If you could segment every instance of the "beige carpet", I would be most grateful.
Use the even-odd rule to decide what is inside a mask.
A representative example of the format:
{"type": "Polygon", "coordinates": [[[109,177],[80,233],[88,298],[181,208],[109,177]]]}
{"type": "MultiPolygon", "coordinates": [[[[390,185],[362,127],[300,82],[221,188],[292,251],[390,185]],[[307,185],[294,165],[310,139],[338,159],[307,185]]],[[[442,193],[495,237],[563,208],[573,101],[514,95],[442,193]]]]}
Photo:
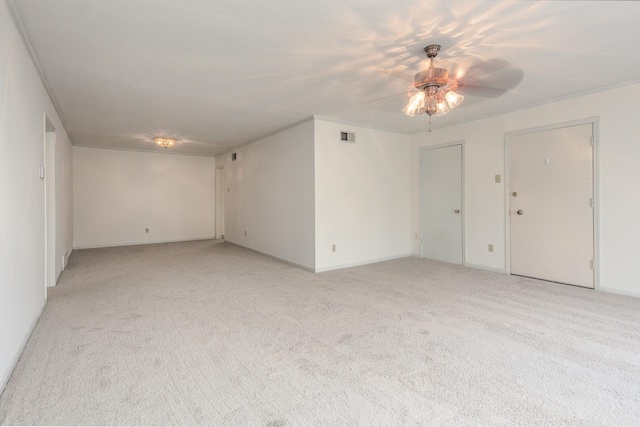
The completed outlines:
{"type": "Polygon", "coordinates": [[[640,425],[640,299],[631,298],[411,258],[316,275],[226,243],[203,241],[159,245],[75,251],[58,287],[51,290],[46,308],[0,401],[0,422],[8,424],[307,425],[640,425]]]}

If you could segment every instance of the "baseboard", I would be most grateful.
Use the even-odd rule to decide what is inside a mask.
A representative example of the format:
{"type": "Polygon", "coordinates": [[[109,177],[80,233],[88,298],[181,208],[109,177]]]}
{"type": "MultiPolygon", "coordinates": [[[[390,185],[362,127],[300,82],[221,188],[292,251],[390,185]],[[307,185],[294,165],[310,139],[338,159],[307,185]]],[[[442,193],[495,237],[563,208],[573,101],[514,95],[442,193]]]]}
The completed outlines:
{"type": "Polygon", "coordinates": [[[4,373],[0,382],[0,396],[1,396],[14,370],[17,365],[19,360],[34,329],[37,323],[40,318],[46,304],[46,298],[40,308],[37,315],[32,322],[25,336],[22,341],[5,373],[4,373]]]}
{"type": "Polygon", "coordinates": [[[64,265],[62,265],[62,269],[61,270],[58,274],[56,278],[55,283],[53,286],[57,286],[58,283],[67,266],[72,253],[73,253],[73,247],[70,252],[67,253],[64,259],[64,265]]]}
{"type": "Polygon", "coordinates": [[[73,253],[74,249],[72,248],[65,260],[65,264],[64,268],[66,269],[66,268],[73,253]]]}
{"type": "Polygon", "coordinates": [[[202,237],[190,239],[166,240],[153,241],[137,242],[131,242],[114,244],[98,245],[76,246],[73,247],[73,250],[80,249],[93,249],[115,247],[134,246],[154,244],[169,243],[173,243],[193,241],[212,240],[216,239],[215,235],[211,237],[202,237]]]}
{"type": "Polygon", "coordinates": [[[71,248],[71,250],[66,252],[64,259],[64,265],[62,266],[62,270],[63,272],[66,268],[69,262],[69,260],[73,252],[73,248],[71,248]]]}
{"type": "Polygon", "coordinates": [[[631,291],[621,290],[614,288],[600,286],[598,289],[600,291],[615,294],[628,296],[640,298],[640,292],[635,292],[631,291]]]}
{"type": "Polygon", "coordinates": [[[320,273],[325,272],[348,268],[356,267],[366,265],[387,261],[404,258],[411,257],[413,253],[408,253],[399,255],[392,256],[379,258],[366,260],[353,263],[350,263],[333,266],[318,268],[314,269],[316,273],[320,273]]]}
{"type": "Polygon", "coordinates": [[[249,247],[230,240],[226,240],[224,241],[232,244],[252,251],[260,254],[291,265],[311,272],[315,272],[314,268],[309,266],[304,265],[278,256],[249,247]]]}
{"type": "MultiPolygon", "coordinates": [[[[502,268],[489,267],[489,266],[473,264],[469,263],[464,263],[463,266],[469,268],[487,271],[504,274],[506,274],[506,269],[502,268]]],[[[413,252],[411,256],[412,256],[419,259],[422,259],[419,254],[414,253],[413,252]]]]}
{"type": "Polygon", "coordinates": [[[470,268],[476,269],[493,272],[497,273],[506,274],[506,270],[503,268],[497,268],[481,265],[472,264],[468,263],[465,263],[464,266],[470,268]]]}
{"type": "Polygon", "coordinates": [[[53,287],[57,286],[58,283],[64,271],[64,269],[63,267],[57,275],[55,279],[55,283],[53,285],[49,286],[46,287],[50,288],[48,287],[53,287]]]}

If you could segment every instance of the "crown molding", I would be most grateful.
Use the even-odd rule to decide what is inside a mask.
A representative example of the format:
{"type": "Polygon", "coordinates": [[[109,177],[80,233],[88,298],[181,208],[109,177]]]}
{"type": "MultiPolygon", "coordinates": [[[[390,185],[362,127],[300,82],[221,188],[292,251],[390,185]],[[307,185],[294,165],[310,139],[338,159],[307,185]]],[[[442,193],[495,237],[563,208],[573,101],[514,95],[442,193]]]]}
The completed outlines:
{"type": "MultiPolygon", "coordinates": [[[[3,0],[28,52],[49,97],[59,117],[72,145],[81,147],[100,148],[108,148],[76,144],[67,123],[45,75],[30,37],[21,15],[17,0],[3,0]]],[[[529,103],[524,105],[451,122],[441,126],[433,126],[434,130],[442,129],[492,117],[540,106],[555,102],[640,83],[640,78],[597,87],[529,103]]],[[[292,124],[275,130],[212,155],[207,155],[198,157],[215,157],[225,155],[236,150],[297,126],[312,120],[318,120],[377,130],[399,134],[416,135],[427,131],[423,130],[413,132],[372,126],[367,124],[358,123],[317,115],[313,115],[292,124]]],[[[152,151],[125,149],[130,151],[153,152],[152,151]]]]}
{"type": "Polygon", "coordinates": [[[292,124],[275,130],[248,141],[247,141],[215,154],[215,157],[222,156],[230,153],[236,150],[259,141],[274,135],[298,126],[307,122],[314,120],[315,116],[311,116],[296,122],[292,124]]]}
{"type": "MultiPolygon", "coordinates": [[[[261,136],[234,146],[221,152],[215,154],[216,157],[228,154],[241,148],[259,141],[279,133],[298,126],[309,121],[317,120],[364,128],[399,134],[412,135],[413,133],[399,131],[385,128],[375,127],[369,125],[346,121],[328,117],[316,115],[313,115],[287,126],[283,127],[262,135],[261,136]]],[[[421,133],[420,131],[415,133],[421,133]]]]}
{"type": "Polygon", "coordinates": [[[80,144],[75,144],[74,147],[96,149],[110,150],[117,151],[122,151],[137,152],[149,154],[168,155],[177,156],[198,157],[211,158],[215,158],[217,155],[209,154],[193,154],[171,151],[171,149],[167,149],[162,151],[132,148],[116,147],[111,147],[90,145],[80,144]]]}
{"type": "MultiPolygon", "coordinates": [[[[455,121],[442,126],[433,126],[433,130],[437,130],[459,125],[491,117],[507,114],[518,111],[532,108],[564,100],[588,95],[640,83],[640,79],[633,79],[576,92],[526,104],[525,105],[477,116],[471,118],[455,121]]],[[[290,125],[265,134],[259,137],[235,146],[222,152],[215,154],[215,156],[224,155],[250,144],[294,127],[311,120],[317,120],[353,126],[399,134],[410,135],[417,135],[428,131],[422,130],[414,132],[397,130],[372,126],[318,115],[314,115],[290,125]]]]}
{"type": "Polygon", "coordinates": [[[17,30],[20,35],[23,42],[35,67],[43,85],[59,117],[65,131],[72,145],[75,145],[74,139],[69,130],[69,128],[55,97],[47,80],[28,32],[23,20],[18,6],[15,0],[4,0],[6,6],[17,30]]]}
{"type": "MultiPolygon", "coordinates": [[[[632,85],[640,83],[640,78],[639,78],[597,87],[554,97],[530,103],[520,106],[498,111],[494,113],[490,113],[482,115],[476,116],[472,118],[455,121],[442,126],[433,126],[433,130],[438,130],[492,117],[511,113],[565,100],[589,95],[632,85]]],[[[423,130],[412,134],[414,135],[427,132],[427,130],[423,130]]]]}
{"type": "Polygon", "coordinates": [[[341,124],[348,126],[354,126],[358,127],[386,132],[405,135],[412,135],[415,133],[404,131],[391,129],[382,127],[378,127],[360,123],[347,121],[319,115],[314,115],[313,118],[317,120],[334,123],[341,124]]]}

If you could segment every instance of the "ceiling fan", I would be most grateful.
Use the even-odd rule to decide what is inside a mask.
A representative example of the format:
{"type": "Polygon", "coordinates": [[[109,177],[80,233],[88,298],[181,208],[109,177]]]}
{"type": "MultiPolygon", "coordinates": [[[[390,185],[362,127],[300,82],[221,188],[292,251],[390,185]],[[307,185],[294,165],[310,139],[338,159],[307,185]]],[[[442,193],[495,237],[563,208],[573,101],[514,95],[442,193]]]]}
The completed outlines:
{"type": "MultiPolygon", "coordinates": [[[[413,79],[402,74],[399,77],[414,81],[409,90],[414,91],[406,94],[411,97],[402,111],[413,118],[416,113],[420,115],[425,113],[429,115],[429,131],[431,131],[431,119],[432,115],[443,116],[463,102],[465,95],[492,98],[498,97],[517,86],[522,81],[523,73],[520,68],[511,66],[506,60],[496,58],[479,62],[470,66],[465,70],[458,68],[455,73],[450,73],[448,69],[434,67],[434,59],[439,53],[441,46],[436,44],[425,46],[424,50],[430,62],[430,66],[425,70],[418,72],[413,79]]],[[[389,72],[389,73],[398,77],[398,73],[389,72]]]]}

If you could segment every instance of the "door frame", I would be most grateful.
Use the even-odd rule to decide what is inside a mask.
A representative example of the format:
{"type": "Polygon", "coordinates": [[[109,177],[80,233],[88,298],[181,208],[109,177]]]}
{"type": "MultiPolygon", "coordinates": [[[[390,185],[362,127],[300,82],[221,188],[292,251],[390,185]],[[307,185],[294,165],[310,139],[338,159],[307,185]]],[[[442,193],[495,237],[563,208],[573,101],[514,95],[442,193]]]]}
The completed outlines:
{"type": "Polygon", "coordinates": [[[600,185],[599,162],[599,116],[585,118],[515,131],[505,133],[505,194],[504,192],[505,204],[505,270],[506,274],[511,275],[510,255],[511,247],[511,237],[510,233],[511,219],[511,199],[510,148],[511,138],[516,136],[588,124],[592,125],[593,145],[592,161],[593,211],[593,240],[594,246],[593,250],[594,262],[593,260],[594,289],[600,290],[600,261],[601,257],[600,246],[600,185]]]}
{"type": "Polygon", "coordinates": [[[424,260],[424,245],[422,241],[423,230],[423,226],[421,218],[425,207],[425,202],[423,199],[423,188],[424,174],[422,164],[422,159],[424,152],[437,149],[450,147],[459,145],[461,148],[461,219],[462,245],[462,266],[466,266],[466,239],[465,228],[466,219],[465,199],[466,201],[465,190],[466,185],[465,180],[465,140],[457,140],[452,142],[422,147],[419,150],[418,165],[419,169],[419,213],[418,218],[420,258],[424,260]]]}
{"type": "Polygon", "coordinates": [[[44,138],[43,142],[44,176],[43,180],[44,186],[44,251],[45,255],[44,274],[45,299],[47,293],[47,289],[56,285],[58,278],[56,272],[56,248],[57,244],[56,225],[56,188],[55,184],[56,170],[56,165],[55,158],[57,142],[57,131],[54,125],[45,112],[44,117],[44,138]]]}
{"type": "Polygon", "coordinates": [[[224,183],[223,181],[224,186],[222,189],[222,193],[221,198],[223,199],[223,203],[221,215],[223,219],[224,223],[224,232],[226,232],[226,191],[225,191],[227,187],[226,180],[225,165],[215,166],[216,176],[215,174],[216,181],[215,190],[216,188],[215,203],[215,238],[218,239],[218,238],[222,239],[226,238],[225,233],[219,232],[218,227],[219,216],[218,213],[220,209],[218,205],[218,200],[220,195],[218,193],[219,183],[217,182],[218,176],[218,171],[220,171],[223,177],[224,183]]]}

